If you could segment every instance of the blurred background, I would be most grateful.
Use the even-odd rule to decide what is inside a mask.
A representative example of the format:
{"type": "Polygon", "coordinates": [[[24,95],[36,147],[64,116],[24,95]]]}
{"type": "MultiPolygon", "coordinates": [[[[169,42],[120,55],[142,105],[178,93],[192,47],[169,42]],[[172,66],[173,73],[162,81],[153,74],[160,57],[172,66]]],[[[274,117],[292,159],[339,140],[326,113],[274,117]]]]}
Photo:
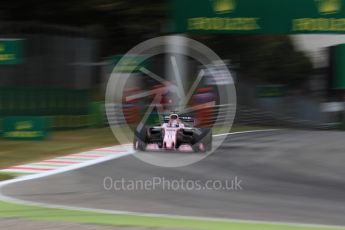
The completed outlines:
{"type": "MultiPolygon", "coordinates": [[[[156,105],[147,122],[151,125],[160,124],[162,114],[176,109],[176,103],[181,99],[172,94],[163,80],[170,80],[174,68],[167,63],[167,57],[162,55],[143,61],[146,54],[123,58],[116,74],[132,74],[122,90],[121,100],[108,104],[105,97],[108,80],[114,75],[113,69],[130,49],[140,43],[152,38],[171,35],[200,42],[212,49],[224,62],[220,65],[211,62],[206,66],[194,60],[177,56],[186,94],[202,69],[205,73],[188,102],[188,106],[193,108],[194,125],[201,127],[213,127],[213,134],[224,134],[234,118],[231,132],[263,129],[284,128],[276,133],[254,133],[228,137],[216,153],[196,165],[173,169],[153,167],[128,157],[54,176],[55,180],[45,179],[9,186],[5,192],[23,200],[88,207],[181,215],[247,219],[344,225],[344,171],[345,89],[345,34],[345,0],[291,0],[287,1],[267,0],[67,0],[54,1],[32,0],[1,1],[0,18],[0,180],[10,179],[29,172],[56,170],[62,164],[32,163],[66,155],[119,144],[109,127],[127,124],[135,128],[151,105],[156,105]],[[135,179],[160,175],[170,178],[185,177],[204,180],[209,178],[227,180],[230,175],[243,176],[248,190],[235,194],[222,191],[188,192],[182,194],[144,191],[113,193],[104,190],[100,182],[108,175],[135,179]],[[237,106],[219,99],[227,87],[235,87],[237,106]],[[110,118],[106,116],[107,105],[115,111],[110,118]],[[224,68],[228,69],[233,79],[226,77],[224,68]],[[153,74],[159,76],[163,81],[152,79],[153,74]],[[154,101],[156,93],[162,96],[159,101],[154,101]],[[234,114],[229,117],[225,115],[229,110],[234,114]]],[[[12,209],[0,202],[0,216],[12,209]]],[[[18,229],[25,225],[15,221],[14,225],[18,229]]],[[[83,214],[80,219],[84,224],[88,218],[83,214]]],[[[46,228],[39,225],[31,229],[46,228]]],[[[199,229],[212,229],[202,225],[199,229]]],[[[125,218],[120,215],[120,225],[125,218]]]]}

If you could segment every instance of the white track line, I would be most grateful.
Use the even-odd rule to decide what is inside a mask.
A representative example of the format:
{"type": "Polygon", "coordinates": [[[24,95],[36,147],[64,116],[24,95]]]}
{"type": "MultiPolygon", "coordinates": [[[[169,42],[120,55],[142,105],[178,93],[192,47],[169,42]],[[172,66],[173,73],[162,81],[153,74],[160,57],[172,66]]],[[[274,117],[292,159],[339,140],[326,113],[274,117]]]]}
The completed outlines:
{"type": "MultiPolygon", "coordinates": [[[[74,211],[80,211],[101,213],[108,214],[119,214],[140,216],[147,217],[155,217],[160,218],[160,217],[176,219],[202,220],[209,221],[219,221],[239,223],[256,224],[283,225],[302,227],[324,228],[343,229],[345,226],[331,225],[327,225],[311,224],[286,222],[264,221],[245,220],[237,219],[214,218],[191,216],[184,216],[163,214],[147,213],[125,211],[87,208],[69,206],[61,205],[56,205],[37,202],[26,201],[15,198],[2,194],[2,188],[8,185],[21,182],[26,181],[37,179],[70,171],[86,167],[107,161],[123,157],[129,155],[134,154],[133,149],[132,151],[128,150],[128,151],[121,154],[111,156],[90,162],[86,162],[81,164],[71,166],[50,172],[46,172],[38,174],[24,176],[17,178],[0,182],[0,200],[6,202],[17,204],[25,205],[38,206],[46,208],[52,208],[69,210],[74,211]]],[[[222,134],[212,135],[216,137],[218,136],[231,135],[250,133],[261,132],[267,132],[276,131],[280,129],[268,129],[266,130],[257,130],[238,132],[222,134]]],[[[103,148],[104,149],[108,149],[113,147],[103,148]]]]}
{"type": "Polygon", "coordinates": [[[255,130],[243,131],[230,133],[216,134],[212,136],[214,137],[225,136],[239,134],[255,133],[264,132],[266,132],[277,131],[281,129],[263,129],[261,130],[255,130]]]}

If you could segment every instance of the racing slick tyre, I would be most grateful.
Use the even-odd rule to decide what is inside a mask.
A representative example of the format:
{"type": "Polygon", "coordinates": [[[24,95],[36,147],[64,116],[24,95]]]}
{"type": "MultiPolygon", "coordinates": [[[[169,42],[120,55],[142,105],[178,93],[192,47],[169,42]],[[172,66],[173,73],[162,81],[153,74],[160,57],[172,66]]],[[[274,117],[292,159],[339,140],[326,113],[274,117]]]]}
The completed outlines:
{"type": "Polygon", "coordinates": [[[133,144],[133,146],[134,150],[141,151],[145,151],[146,149],[147,133],[147,129],[144,127],[139,133],[136,129],[133,144]]]}
{"type": "Polygon", "coordinates": [[[210,130],[204,138],[203,140],[206,150],[207,151],[211,151],[212,149],[213,136],[212,135],[212,130],[210,130]]]}
{"type": "Polygon", "coordinates": [[[196,139],[194,144],[193,146],[193,150],[197,152],[202,152],[211,151],[212,149],[212,140],[213,142],[212,133],[212,129],[207,128],[204,128],[200,129],[201,133],[196,139]]]}

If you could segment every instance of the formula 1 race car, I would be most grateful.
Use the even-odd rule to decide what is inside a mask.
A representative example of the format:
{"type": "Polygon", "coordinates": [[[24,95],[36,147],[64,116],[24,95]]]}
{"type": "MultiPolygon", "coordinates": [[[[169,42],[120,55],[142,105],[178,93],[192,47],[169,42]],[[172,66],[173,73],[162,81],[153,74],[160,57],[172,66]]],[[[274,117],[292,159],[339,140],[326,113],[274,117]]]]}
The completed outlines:
{"type": "Polygon", "coordinates": [[[173,113],[168,116],[164,116],[164,123],[159,126],[147,127],[143,127],[135,132],[134,143],[134,149],[141,151],[160,151],[165,150],[185,152],[204,152],[212,150],[212,130],[209,128],[198,128],[190,126],[186,123],[190,123],[193,121],[193,117],[183,116],[180,117],[177,113],[173,113]]]}

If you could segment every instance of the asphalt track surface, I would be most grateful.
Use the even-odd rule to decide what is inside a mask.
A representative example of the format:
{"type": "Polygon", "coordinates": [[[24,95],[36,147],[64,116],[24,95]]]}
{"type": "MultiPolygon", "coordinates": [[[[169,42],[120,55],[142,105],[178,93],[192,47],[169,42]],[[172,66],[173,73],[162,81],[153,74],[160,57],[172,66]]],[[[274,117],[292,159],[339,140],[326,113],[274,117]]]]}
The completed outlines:
{"type": "Polygon", "coordinates": [[[345,132],[281,130],[277,131],[239,134],[229,136],[220,149],[202,161],[190,166],[178,168],[165,168],[153,166],[142,162],[133,156],[128,156],[88,167],[39,179],[17,183],[3,188],[3,194],[23,200],[81,207],[176,215],[241,219],[339,225],[345,225],[345,132]],[[141,190],[132,191],[106,190],[103,183],[105,177],[110,177],[116,180],[151,180],[156,176],[170,181],[177,180],[199,180],[203,182],[210,180],[217,180],[228,181],[237,177],[241,182],[242,190],[231,191],[225,190],[163,190],[161,186],[149,191],[141,190]]]}

